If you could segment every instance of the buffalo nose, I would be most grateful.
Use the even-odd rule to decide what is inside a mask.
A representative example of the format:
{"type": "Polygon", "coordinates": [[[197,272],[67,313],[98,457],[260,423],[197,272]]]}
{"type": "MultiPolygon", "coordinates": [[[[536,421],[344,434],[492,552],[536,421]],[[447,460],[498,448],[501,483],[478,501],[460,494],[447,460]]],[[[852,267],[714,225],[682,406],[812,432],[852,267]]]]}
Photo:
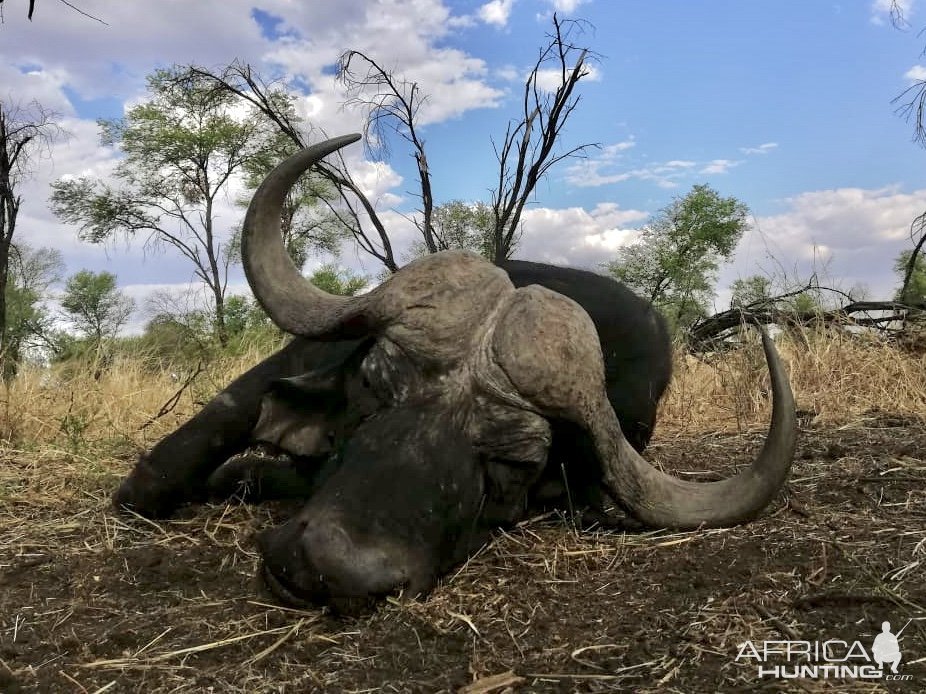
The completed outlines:
{"type": "Polygon", "coordinates": [[[351,598],[365,598],[383,594],[399,587],[407,578],[402,559],[381,544],[364,542],[347,531],[340,523],[329,521],[309,525],[302,534],[301,541],[304,555],[317,574],[317,580],[323,584],[328,595],[351,598]]]}
{"type": "Polygon", "coordinates": [[[408,558],[405,553],[382,542],[365,542],[334,519],[320,519],[310,522],[293,520],[288,523],[260,534],[258,544],[265,563],[265,570],[271,573],[270,589],[289,601],[294,597],[319,602],[336,602],[340,600],[366,599],[386,594],[407,584],[410,577],[408,558]],[[290,595],[281,594],[279,583],[290,595]]]}

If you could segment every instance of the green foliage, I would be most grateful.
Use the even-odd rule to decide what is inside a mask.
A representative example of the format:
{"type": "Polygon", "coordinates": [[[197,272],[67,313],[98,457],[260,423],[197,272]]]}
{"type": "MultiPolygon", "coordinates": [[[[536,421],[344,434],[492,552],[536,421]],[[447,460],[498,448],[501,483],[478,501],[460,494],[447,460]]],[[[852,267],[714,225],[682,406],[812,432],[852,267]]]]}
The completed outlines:
{"type": "MultiPolygon", "coordinates": [[[[491,207],[483,202],[467,203],[457,199],[434,207],[432,214],[432,226],[436,242],[439,250],[456,249],[470,250],[479,254],[492,261],[495,255],[494,242],[495,217],[491,207]]],[[[429,253],[423,240],[412,245],[411,257],[420,257],[429,253]]]]}
{"type": "Polygon", "coordinates": [[[52,320],[43,302],[47,295],[49,286],[60,279],[63,263],[59,251],[47,248],[33,249],[24,244],[19,244],[12,247],[10,255],[10,273],[6,290],[6,351],[3,363],[3,376],[7,381],[14,376],[20,363],[25,359],[28,352],[48,345],[52,340],[52,320]]]}
{"type": "MultiPolygon", "coordinates": [[[[898,288],[895,297],[898,301],[914,305],[926,304],[926,257],[921,253],[917,255],[912,274],[905,293],[902,287],[898,288]]],[[[902,282],[911,258],[912,250],[904,250],[897,257],[893,268],[902,282]]]]}
{"type": "Polygon", "coordinates": [[[494,257],[494,242],[493,238],[495,221],[492,209],[489,205],[479,202],[468,204],[458,200],[454,200],[436,207],[433,213],[432,222],[441,250],[450,249],[462,249],[471,250],[489,259],[494,257]]]}
{"type": "Polygon", "coordinates": [[[369,281],[366,277],[354,275],[345,269],[339,268],[332,264],[326,264],[317,269],[308,279],[311,283],[330,294],[345,296],[353,296],[366,287],[369,281]]]}
{"type": "Polygon", "coordinates": [[[256,301],[244,296],[234,295],[227,298],[226,303],[226,320],[230,336],[240,335],[250,330],[260,330],[270,328],[272,324],[267,315],[256,301]]]}
{"type": "Polygon", "coordinates": [[[734,281],[731,286],[732,293],[731,304],[733,308],[754,307],[773,303],[778,310],[792,313],[798,316],[809,316],[825,310],[820,290],[816,289],[809,289],[793,294],[788,290],[775,291],[772,280],[767,277],[759,275],[754,275],[734,281]],[[784,298],[775,299],[776,295],[784,298]]]}
{"type": "Polygon", "coordinates": [[[772,297],[772,281],[767,277],[760,275],[753,275],[745,278],[735,280],[731,285],[732,296],[731,301],[731,307],[736,308],[743,308],[749,306],[755,305],[768,300],[772,297]]]}
{"type": "Polygon", "coordinates": [[[214,315],[210,310],[189,310],[172,313],[161,311],[149,320],[142,335],[117,340],[113,347],[114,354],[125,354],[142,360],[151,371],[188,371],[201,362],[211,362],[219,358],[236,356],[255,349],[262,354],[268,354],[280,347],[287,337],[271,323],[263,309],[252,299],[235,294],[226,298],[226,321],[228,332],[226,343],[222,345],[213,331],[214,315]]]}
{"type": "Polygon", "coordinates": [[[730,259],[747,225],[748,207],[734,197],[722,197],[708,185],[695,185],[686,196],[674,199],[642,228],[638,242],[620,249],[617,258],[606,266],[610,273],[658,306],[676,330],[685,329],[706,314],[713,292],[720,263],[730,259]]]}
{"type": "Polygon", "coordinates": [[[134,300],[126,296],[117,288],[115,275],[105,271],[98,273],[86,270],[81,270],[68,279],[61,301],[62,306],[76,330],[98,346],[105,339],[115,337],[134,309],[134,300]]]}
{"type": "Polygon", "coordinates": [[[215,226],[214,207],[217,197],[227,189],[228,181],[267,145],[258,118],[240,118],[234,109],[234,95],[214,88],[211,82],[191,75],[181,68],[155,71],[148,79],[148,100],[130,109],[123,119],[100,121],[102,144],[120,147],[125,156],[115,170],[116,187],[89,178],[55,181],[50,206],[63,221],[78,226],[81,238],[100,243],[121,232],[131,236],[142,231],[151,242],[174,249],[191,263],[197,277],[209,288],[213,303],[216,334],[223,343],[227,339],[224,304],[227,268],[233,257],[230,233],[215,226]]]}

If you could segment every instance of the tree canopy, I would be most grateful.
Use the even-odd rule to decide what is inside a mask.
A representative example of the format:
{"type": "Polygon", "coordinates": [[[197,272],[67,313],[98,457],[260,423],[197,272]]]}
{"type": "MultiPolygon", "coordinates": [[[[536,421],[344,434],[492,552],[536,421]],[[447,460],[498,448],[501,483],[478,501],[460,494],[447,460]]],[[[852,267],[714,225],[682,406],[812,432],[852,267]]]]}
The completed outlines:
{"type": "Polygon", "coordinates": [[[234,259],[231,227],[222,225],[216,214],[216,202],[231,180],[267,143],[259,137],[260,120],[240,117],[232,107],[234,100],[230,94],[216,89],[202,79],[183,78],[178,69],[158,70],[148,78],[149,100],[130,109],[124,118],[100,122],[103,143],[120,147],[125,156],[116,169],[117,187],[92,179],[60,180],[53,184],[52,209],[64,221],[78,226],[81,238],[98,243],[111,239],[115,234],[146,235],[147,242],[172,248],[191,263],[195,275],[206,285],[213,299],[216,333],[223,344],[227,337],[224,303],[229,263],[234,259]]]}
{"type": "Polygon", "coordinates": [[[104,339],[115,337],[134,309],[134,301],[122,293],[117,287],[115,275],[105,271],[97,273],[87,270],[81,270],[68,279],[61,301],[61,305],[75,329],[95,345],[101,344],[104,339]]]}
{"type": "Polygon", "coordinates": [[[729,260],[748,225],[747,219],[749,211],[746,205],[733,197],[723,197],[708,185],[694,185],[689,194],[676,198],[647,222],[641,230],[638,241],[619,250],[617,258],[606,266],[611,274],[657,305],[677,329],[685,328],[707,313],[720,263],[729,260]]]}

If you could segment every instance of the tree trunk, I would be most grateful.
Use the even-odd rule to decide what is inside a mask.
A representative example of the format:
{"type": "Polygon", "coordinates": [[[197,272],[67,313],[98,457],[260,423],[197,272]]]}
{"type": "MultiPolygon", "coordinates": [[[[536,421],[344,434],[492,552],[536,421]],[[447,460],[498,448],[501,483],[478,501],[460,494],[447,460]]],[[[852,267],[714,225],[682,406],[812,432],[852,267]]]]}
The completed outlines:
{"type": "MultiPolygon", "coordinates": [[[[213,231],[213,198],[207,193],[205,201],[206,206],[204,217],[205,234],[206,240],[205,248],[209,264],[209,274],[212,280],[208,282],[213,292],[215,308],[215,332],[221,346],[226,347],[228,343],[228,337],[224,304],[224,290],[215,243],[213,231]]],[[[208,181],[208,171],[203,171],[204,180],[208,181]]],[[[208,192],[208,183],[204,187],[208,192]]]]}
{"type": "Polygon", "coordinates": [[[15,227],[18,210],[18,202],[14,197],[9,182],[8,172],[0,172],[0,374],[6,382],[15,374],[17,356],[10,350],[8,340],[7,299],[7,288],[9,280],[9,260],[12,238],[15,227]]]}

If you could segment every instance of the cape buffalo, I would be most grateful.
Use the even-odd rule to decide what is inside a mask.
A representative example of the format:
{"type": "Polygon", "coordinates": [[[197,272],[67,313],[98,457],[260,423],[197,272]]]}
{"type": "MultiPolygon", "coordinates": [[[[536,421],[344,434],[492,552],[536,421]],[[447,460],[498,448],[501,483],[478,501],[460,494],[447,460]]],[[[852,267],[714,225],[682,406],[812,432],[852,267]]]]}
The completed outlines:
{"type": "Polygon", "coordinates": [[[657,404],[670,376],[670,352],[665,327],[651,307],[614,281],[588,273],[517,261],[499,269],[471,252],[446,251],[415,260],[368,294],[350,298],[329,295],[304,280],[287,255],[279,235],[281,202],[297,178],[318,160],[360,136],[346,136],[317,144],[287,159],[269,174],[252,199],[244,224],[242,250],[246,274],[257,299],[278,327],[298,338],[231,384],[190,421],[144,456],[116,493],[115,502],[149,516],[169,513],[177,504],[247,478],[258,483],[260,495],[304,494],[307,503],[289,522],[259,535],[265,581],[278,598],[299,604],[308,600],[344,608],[402,589],[412,596],[428,591],[443,572],[465,559],[497,527],[517,521],[565,470],[571,495],[579,491],[584,500],[603,487],[630,516],[654,527],[689,528],[736,523],[755,517],[780,489],[790,468],[796,437],[793,397],[772,341],[762,333],[774,399],[771,425],[764,448],[751,466],[726,481],[703,483],[681,480],[656,470],[638,454],[649,440],[657,404]],[[266,460],[253,452],[235,456],[256,442],[272,453],[266,460]]]}

